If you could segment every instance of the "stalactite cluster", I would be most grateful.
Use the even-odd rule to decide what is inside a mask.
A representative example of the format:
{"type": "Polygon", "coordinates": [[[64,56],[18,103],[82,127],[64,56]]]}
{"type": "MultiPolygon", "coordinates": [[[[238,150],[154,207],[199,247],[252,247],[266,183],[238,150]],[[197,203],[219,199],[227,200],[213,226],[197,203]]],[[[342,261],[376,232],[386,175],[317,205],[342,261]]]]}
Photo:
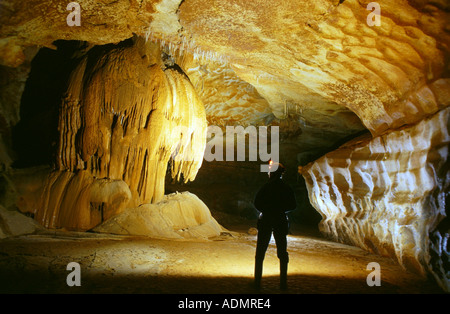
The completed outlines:
{"type": "Polygon", "coordinates": [[[158,46],[145,43],[143,39],[138,38],[117,46],[111,45],[92,48],[80,61],[70,77],[67,92],[60,107],[59,128],[60,137],[56,161],[57,169],[55,180],[48,179],[44,189],[51,191],[34,212],[36,218],[46,226],[89,229],[127,207],[159,202],[164,197],[164,182],[169,162],[172,177],[186,182],[194,179],[202,163],[207,129],[204,106],[197,96],[188,78],[176,64],[165,64],[158,46]],[[114,188],[97,188],[105,185],[114,188]],[[108,181],[104,185],[99,180],[108,181]]]}

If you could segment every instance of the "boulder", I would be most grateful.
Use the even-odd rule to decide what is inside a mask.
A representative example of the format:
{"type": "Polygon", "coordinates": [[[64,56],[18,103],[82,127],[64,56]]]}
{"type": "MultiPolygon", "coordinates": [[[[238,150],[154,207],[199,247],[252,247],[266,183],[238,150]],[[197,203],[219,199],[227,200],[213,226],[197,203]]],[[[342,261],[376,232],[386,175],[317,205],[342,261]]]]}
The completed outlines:
{"type": "Polygon", "coordinates": [[[148,236],[148,237],[178,239],[189,238],[208,238],[221,235],[220,234],[223,229],[212,216],[207,206],[194,194],[187,192],[165,195],[162,201],[154,204],[145,204],[135,208],[129,209],[111,218],[99,226],[92,230],[96,232],[125,235],[148,236]]]}
{"type": "Polygon", "coordinates": [[[1,204],[0,206],[0,239],[15,236],[30,234],[43,229],[35,220],[15,210],[9,210],[5,209],[1,204]]]}

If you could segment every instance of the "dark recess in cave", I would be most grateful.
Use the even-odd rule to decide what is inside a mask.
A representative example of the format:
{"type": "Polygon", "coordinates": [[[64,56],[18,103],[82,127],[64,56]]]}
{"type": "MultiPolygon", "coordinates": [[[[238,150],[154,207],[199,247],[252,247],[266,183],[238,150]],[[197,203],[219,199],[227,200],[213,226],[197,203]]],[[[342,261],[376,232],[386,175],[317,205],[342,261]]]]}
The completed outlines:
{"type": "MultiPolygon", "coordinates": [[[[215,218],[226,228],[238,224],[242,227],[256,227],[257,212],[253,204],[254,198],[259,189],[268,179],[267,173],[260,172],[260,162],[213,161],[209,162],[204,161],[194,181],[186,183],[178,182],[172,179],[169,171],[166,177],[165,190],[166,194],[185,191],[190,191],[199,197],[208,207],[215,218]]],[[[294,190],[298,208],[288,214],[293,230],[303,227],[317,231],[317,227],[322,217],[313,207],[310,203],[304,177],[298,174],[296,167],[288,167],[284,179],[294,190]]]]}
{"type": "Polygon", "coordinates": [[[31,70],[24,89],[21,100],[20,115],[20,121],[12,131],[13,147],[16,157],[13,167],[17,168],[23,168],[42,165],[52,165],[55,159],[54,157],[56,146],[58,139],[58,129],[57,131],[59,109],[69,76],[75,64],[76,58],[73,58],[74,53],[79,50],[83,43],[76,41],[66,41],[60,40],[53,43],[57,47],[57,51],[47,48],[41,48],[34,58],[31,63],[31,70]]]}

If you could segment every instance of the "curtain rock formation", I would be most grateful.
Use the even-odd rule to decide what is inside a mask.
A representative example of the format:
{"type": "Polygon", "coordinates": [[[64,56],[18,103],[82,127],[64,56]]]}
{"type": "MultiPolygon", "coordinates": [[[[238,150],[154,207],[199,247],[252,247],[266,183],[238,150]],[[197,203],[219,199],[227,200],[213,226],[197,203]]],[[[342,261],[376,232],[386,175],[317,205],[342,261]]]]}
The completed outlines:
{"type": "Polygon", "coordinates": [[[194,179],[201,165],[206,141],[206,119],[204,107],[187,77],[176,64],[164,64],[158,46],[149,44],[138,38],[119,45],[99,46],[91,49],[80,60],[69,79],[68,88],[60,108],[58,129],[60,136],[56,160],[57,169],[45,181],[39,206],[30,209],[37,220],[47,227],[86,230],[91,228],[128,207],[133,207],[146,203],[154,203],[162,200],[164,193],[164,182],[169,162],[172,177],[186,182],[194,179]]]}

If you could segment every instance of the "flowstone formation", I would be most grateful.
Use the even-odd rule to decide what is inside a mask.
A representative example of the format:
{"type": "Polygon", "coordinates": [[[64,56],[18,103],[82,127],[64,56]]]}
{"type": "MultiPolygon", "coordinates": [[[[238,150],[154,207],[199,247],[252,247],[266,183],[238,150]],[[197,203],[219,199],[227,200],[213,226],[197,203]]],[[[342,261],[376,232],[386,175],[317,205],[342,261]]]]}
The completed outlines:
{"type": "MultiPolygon", "coordinates": [[[[136,38],[117,45],[100,46],[90,49],[80,60],[69,78],[68,87],[59,109],[58,126],[59,138],[56,154],[56,170],[44,176],[41,187],[35,192],[34,201],[24,202],[21,211],[31,213],[44,227],[87,230],[128,208],[132,208],[147,203],[156,203],[164,197],[164,182],[169,162],[172,177],[186,182],[194,179],[201,165],[206,141],[206,119],[204,107],[187,77],[176,64],[163,62],[159,46],[147,44],[143,39],[136,38]]],[[[24,199],[31,198],[30,193],[24,193],[24,199]]]]}

